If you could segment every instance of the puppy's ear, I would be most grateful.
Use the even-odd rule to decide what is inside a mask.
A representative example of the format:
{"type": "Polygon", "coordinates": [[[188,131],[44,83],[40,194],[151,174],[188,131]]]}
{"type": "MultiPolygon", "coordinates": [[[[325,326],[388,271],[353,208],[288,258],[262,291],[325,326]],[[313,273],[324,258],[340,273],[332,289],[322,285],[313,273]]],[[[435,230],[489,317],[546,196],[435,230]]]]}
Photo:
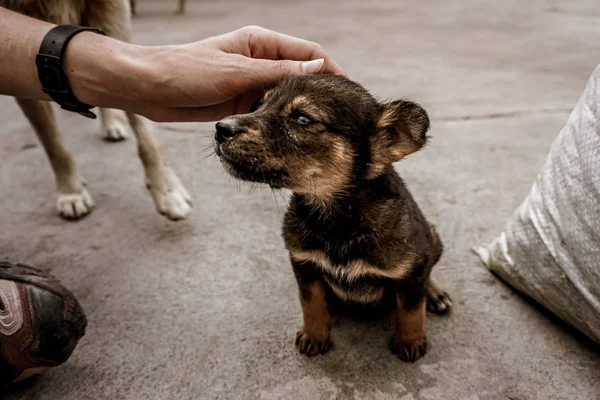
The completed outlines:
{"type": "Polygon", "coordinates": [[[387,166],[422,148],[426,143],[428,138],[426,134],[429,129],[430,123],[427,112],[418,104],[403,100],[398,100],[384,104],[380,104],[373,134],[370,138],[371,164],[367,173],[369,179],[375,178],[385,171],[387,166]]]}

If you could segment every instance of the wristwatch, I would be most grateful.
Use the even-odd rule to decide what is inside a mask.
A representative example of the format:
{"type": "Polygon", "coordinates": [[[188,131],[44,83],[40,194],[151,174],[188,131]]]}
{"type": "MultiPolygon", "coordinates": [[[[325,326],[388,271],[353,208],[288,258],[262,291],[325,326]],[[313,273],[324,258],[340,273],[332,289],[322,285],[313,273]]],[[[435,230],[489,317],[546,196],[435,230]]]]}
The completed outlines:
{"type": "Polygon", "coordinates": [[[103,35],[106,35],[101,29],[69,25],[60,25],[51,29],[44,38],[40,46],[36,59],[36,64],[39,78],[43,91],[47,94],[64,109],[69,111],[76,112],[86,117],[95,119],[96,115],[90,111],[94,106],[89,105],[80,101],[74,96],[63,68],[63,58],[68,42],[77,34],[81,32],[88,31],[103,35]]]}

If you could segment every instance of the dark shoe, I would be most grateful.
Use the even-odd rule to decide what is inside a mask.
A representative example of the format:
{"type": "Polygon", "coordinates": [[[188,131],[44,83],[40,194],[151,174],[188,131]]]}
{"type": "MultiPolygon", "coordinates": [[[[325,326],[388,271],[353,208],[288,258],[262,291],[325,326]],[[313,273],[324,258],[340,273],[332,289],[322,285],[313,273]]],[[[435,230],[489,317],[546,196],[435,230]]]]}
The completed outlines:
{"type": "Polygon", "coordinates": [[[60,282],[46,273],[28,266],[0,261],[0,384],[5,385],[22,380],[65,362],[71,355],[80,339],[85,333],[87,322],[85,315],[80,305],[72,293],[62,286],[60,282]]]}

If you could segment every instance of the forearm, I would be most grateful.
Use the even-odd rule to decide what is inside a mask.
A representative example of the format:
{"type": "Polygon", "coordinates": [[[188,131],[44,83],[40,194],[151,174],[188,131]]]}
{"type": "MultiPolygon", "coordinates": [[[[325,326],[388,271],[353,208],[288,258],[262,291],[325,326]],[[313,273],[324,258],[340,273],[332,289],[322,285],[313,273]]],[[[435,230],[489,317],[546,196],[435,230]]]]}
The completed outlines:
{"type": "Polygon", "coordinates": [[[52,24],[35,20],[35,23],[30,23],[31,19],[0,7],[0,94],[3,94],[28,98],[49,100],[48,96],[43,93],[38,77],[35,62],[36,55],[42,40],[47,31],[52,28],[52,24]]]}
{"type": "MultiPolygon", "coordinates": [[[[75,36],[68,44],[63,59],[63,67],[75,96],[81,101],[92,105],[127,109],[133,100],[140,101],[150,89],[148,87],[152,81],[151,71],[146,68],[142,59],[143,48],[90,32],[84,32],[75,36]]],[[[35,60],[40,45],[45,35],[55,25],[42,21],[33,19],[0,7],[0,82],[0,94],[43,100],[51,99],[43,92],[39,80],[35,60]]]]}

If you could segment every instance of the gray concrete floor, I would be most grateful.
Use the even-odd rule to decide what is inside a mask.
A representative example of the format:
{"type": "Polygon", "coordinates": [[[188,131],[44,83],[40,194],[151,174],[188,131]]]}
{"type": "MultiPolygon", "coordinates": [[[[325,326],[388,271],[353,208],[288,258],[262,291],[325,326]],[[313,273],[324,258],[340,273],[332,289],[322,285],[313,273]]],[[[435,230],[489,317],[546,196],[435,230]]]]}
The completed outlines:
{"type": "Polygon", "coordinates": [[[195,211],[186,222],[170,223],[155,213],[152,201],[144,189],[142,172],[133,143],[103,144],[95,122],[61,111],[60,123],[98,205],[93,214],[79,223],[66,223],[54,215],[54,180],[45,156],[32,131],[10,98],[0,98],[0,205],[0,258],[30,263],[52,272],[77,294],[89,316],[89,329],[70,361],[8,396],[8,400],[75,399],[402,399],[406,400],[545,399],[600,399],[600,361],[597,350],[509,290],[482,267],[469,248],[496,236],[514,208],[522,201],[593,68],[600,62],[600,7],[596,0],[558,1],[358,1],[331,2],[254,0],[191,1],[186,16],[174,16],[175,0],[140,0],[134,42],[149,44],[187,42],[254,23],[321,42],[352,76],[381,98],[410,97],[424,104],[433,118],[432,143],[426,150],[397,165],[428,217],[436,223],[448,250],[433,274],[453,296],[455,308],[451,316],[428,318],[429,353],[416,364],[403,364],[385,348],[394,325],[389,321],[367,323],[335,319],[333,334],[337,347],[325,356],[309,360],[297,354],[292,343],[301,318],[294,280],[279,233],[284,202],[276,203],[270,191],[249,192],[225,175],[216,159],[206,158],[203,149],[211,144],[212,124],[164,124],[161,135],[166,151],[195,199],[195,211]]]}

